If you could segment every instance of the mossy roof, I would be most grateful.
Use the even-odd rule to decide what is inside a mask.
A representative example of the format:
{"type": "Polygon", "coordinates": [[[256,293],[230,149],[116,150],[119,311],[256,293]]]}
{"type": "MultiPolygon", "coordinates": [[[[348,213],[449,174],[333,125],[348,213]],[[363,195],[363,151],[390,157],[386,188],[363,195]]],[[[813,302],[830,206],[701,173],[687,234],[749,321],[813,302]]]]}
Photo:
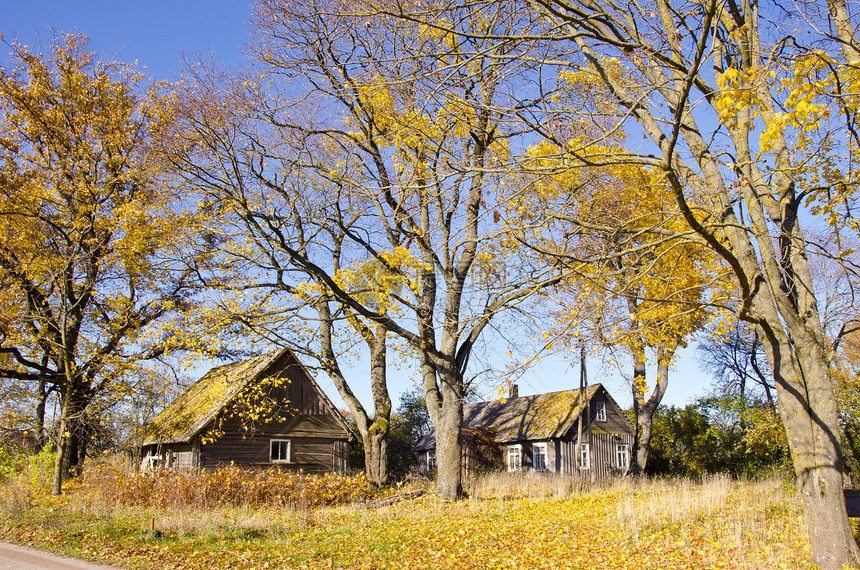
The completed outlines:
{"type": "MultiPolygon", "coordinates": [[[[144,430],[143,445],[147,445],[188,442],[203,430],[227,404],[252,382],[261,380],[279,373],[290,365],[302,366],[294,354],[287,347],[246,360],[215,367],[208,372],[145,426],[144,430]]],[[[344,419],[333,404],[311,378],[305,374],[309,382],[340,422],[346,427],[344,419]]]]}
{"type": "MultiPolygon", "coordinates": [[[[601,384],[594,384],[586,388],[587,398],[580,398],[581,389],[577,389],[504,399],[498,399],[464,405],[464,417],[463,424],[466,428],[492,430],[496,443],[508,443],[520,441],[538,441],[561,438],[574,427],[584,404],[599,391],[604,391],[608,400],[613,401],[601,384]]],[[[430,430],[413,449],[419,451],[435,448],[435,430],[430,430]]]]}

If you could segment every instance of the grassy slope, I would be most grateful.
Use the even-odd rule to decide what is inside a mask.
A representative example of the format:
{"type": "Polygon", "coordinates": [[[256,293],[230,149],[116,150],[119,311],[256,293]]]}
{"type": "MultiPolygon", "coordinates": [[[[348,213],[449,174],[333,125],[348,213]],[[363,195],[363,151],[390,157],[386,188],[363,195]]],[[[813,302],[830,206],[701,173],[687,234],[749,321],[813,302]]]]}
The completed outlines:
{"type": "Polygon", "coordinates": [[[554,480],[535,478],[515,481],[496,476],[471,489],[475,498],[451,505],[430,497],[375,509],[349,507],[283,508],[153,509],[114,506],[73,491],[56,500],[8,487],[0,509],[0,539],[134,568],[729,568],[807,568],[808,547],[795,491],[779,479],[738,483],[720,477],[701,484],[680,480],[617,484],[611,488],[570,494],[554,480]],[[524,481],[530,484],[529,498],[515,490],[524,481]],[[155,517],[156,536],[148,532],[151,517],[155,517]]]}

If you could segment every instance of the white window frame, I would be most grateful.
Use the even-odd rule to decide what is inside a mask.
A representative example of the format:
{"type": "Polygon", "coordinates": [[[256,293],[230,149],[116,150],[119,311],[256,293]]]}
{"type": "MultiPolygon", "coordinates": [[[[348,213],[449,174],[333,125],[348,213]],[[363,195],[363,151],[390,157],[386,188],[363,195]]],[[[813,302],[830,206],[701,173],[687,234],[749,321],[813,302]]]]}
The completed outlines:
{"type": "Polygon", "coordinates": [[[428,472],[436,471],[438,466],[437,461],[436,450],[428,450],[427,455],[427,462],[428,472]]]}
{"type": "Polygon", "coordinates": [[[629,451],[628,444],[624,443],[616,443],[616,464],[619,470],[625,470],[629,469],[630,463],[629,451]]]}
{"type": "Polygon", "coordinates": [[[548,460],[548,452],[547,443],[542,442],[532,444],[532,459],[533,469],[536,471],[549,471],[548,460]],[[538,457],[542,457],[541,465],[539,467],[537,459],[538,457]]]}
{"type": "Polygon", "coordinates": [[[509,472],[520,471],[522,468],[522,444],[514,444],[512,445],[508,445],[507,450],[507,469],[509,472]],[[516,457],[516,461],[512,465],[512,457],[516,457]]]}
{"type": "Polygon", "coordinates": [[[269,443],[269,460],[273,463],[287,463],[291,462],[291,440],[287,439],[271,439],[269,443]],[[286,458],[281,457],[275,458],[274,456],[273,449],[275,444],[278,444],[279,455],[281,455],[282,445],[280,444],[286,444],[286,458]]]}
{"type": "Polygon", "coordinates": [[[590,445],[586,442],[580,443],[579,464],[581,470],[586,470],[590,469],[590,445]]]}
{"type": "Polygon", "coordinates": [[[606,405],[604,401],[595,402],[596,406],[595,411],[595,421],[606,421],[606,405]]]}

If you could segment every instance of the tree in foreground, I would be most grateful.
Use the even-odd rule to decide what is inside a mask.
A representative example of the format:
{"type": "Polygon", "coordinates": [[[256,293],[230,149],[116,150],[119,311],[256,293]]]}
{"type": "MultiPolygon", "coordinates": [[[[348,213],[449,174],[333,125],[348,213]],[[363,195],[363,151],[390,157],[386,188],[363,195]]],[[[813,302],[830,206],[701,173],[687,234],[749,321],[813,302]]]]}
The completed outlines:
{"type": "MultiPolygon", "coordinates": [[[[860,55],[848,6],[838,0],[805,5],[804,11],[786,11],[785,6],[711,1],[685,5],[662,0],[645,7],[538,0],[560,42],[573,43],[588,63],[582,69],[593,74],[650,143],[638,151],[606,159],[632,161],[661,171],[689,228],[732,268],[739,318],[755,325],[759,330],[778,392],[779,411],[787,433],[810,534],[813,560],[825,569],[860,563],[860,557],[846,513],[842,489],[843,458],[839,444],[837,412],[828,362],[831,345],[820,314],[810,256],[819,252],[804,230],[806,220],[816,216],[835,231],[856,232],[853,198],[856,176],[853,159],[857,149],[856,100],[853,95],[860,55]],[[796,29],[807,31],[815,45],[802,45],[796,29]]],[[[844,259],[850,252],[821,252],[844,259]]]]}
{"type": "MultiPolygon", "coordinates": [[[[655,170],[669,186],[687,228],[682,233],[713,250],[731,270],[734,301],[726,305],[759,331],[775,381],[780,415],[785,427],[803,501],[814,561],[825,569],[860,563],[860,557],[846,513],[842,489],[843,458],[839,444],[837,413],[829,364],[831,346],[819,307],[811,255],[823,255],[847,262],[852,254],[838,238],[858,231],[854,202],[858,143],[856,90],[860,60],[853,16],[843,0],[807,3],[794,7],[745,1],[684,3],[661,0],[647,5],[540,0],[519,6],[523,11],[539,7],[546,25],[538,36],[571,47],[570,66],[604,89],[620,111],[607,134],[628,122],[627,132],[641,134],[644,142],[626,141],[628,151],[599,155],[582,146],[577,163],[591,165],[634,164],[655,170]],[[835,246],[826,249],[808,238],[807,221],[817,219],[836,236],[835,246]]],[[[379,3],[380,11],[444,31],[458,31],[435,18],[439,5],[379,3]]],[[[489,9],[493,2],[470,2],[473,10],[489,9]]],[[[520,30],[514,37],[536,37],[534,30],[520,30]]]]}
{"type": "MultiPolygon", "coordinates": [[[[225,135],[216,120],[199,123],[211,148],[204,163],[181,165],[213,208],[224,210],[246,225],[248,239],[261,246],[250,255],[264,259],[274,271],[259,273],[295,289],[309,303],[322,298],[331,304],[333,317],[358,320],[379,336],[381,330],[411,348],[419,361],[423,393],[438,436],[439,494],[449,500],[461,496],[461,430],[465,377],[476,342],[494,315],[558,278],[554,271],[493,256],[489,244],[501,241],[491,208],[498,186],[509,170],[502,167],[522,127],[518,117],[498,113],[526,82],[531,63],[518,55],[532,49],[532,42],[456,41],[454,34],[437,34],[420,26],[388,18],[367,18],[348,15],[357,5],[349,2],[285,2],[263,1],[258,8],[259,58],[267,73],[254,89],[243,121],[225,135]]],[[[509,34],[518,15],[501,5],[485,13],[454,9],[446,16],[458,27],[509,34]]],[[[533,74],[529,88],[540,91],[533,74]]]]}
{"type": "Polygon", "coordinates": [[[160,183],[157,165],[150,161],[149,144],[161,111],[145,94],[137,93],[143,78],[125,65],[95,61],[82,36],[70,35],[57,38],[45,57],[18,43],[5,44],[11,49],[10,65],[0,68],[0,241],[0,376],[40,391],[57,390],[61,403],[53,493],[60,494],[62,482],[84,456],[90,403],[112,389],[112,383],[140,359],[152,356],[154,343],[146,335],[146,326],[183,304],[184,279],[177,274],[176,255],[185,247],[186,221],[171,211],[171,191],[160,183]]]}

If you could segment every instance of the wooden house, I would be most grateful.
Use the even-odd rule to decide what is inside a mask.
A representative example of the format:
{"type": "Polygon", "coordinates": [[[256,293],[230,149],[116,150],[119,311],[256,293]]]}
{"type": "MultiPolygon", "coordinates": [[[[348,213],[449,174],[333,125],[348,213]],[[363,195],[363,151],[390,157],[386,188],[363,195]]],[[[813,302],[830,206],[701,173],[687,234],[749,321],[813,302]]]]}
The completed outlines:
{"type": "Polygon", "coordinates": [[[308,472],[332,472],[344,474],[348,471],[349,443],[354,437],[341,414],[306,371],[291,351],[285,348],[269,354],[213,368],[145,427],[142,450],[143,466],[161,466],[177,468],[208,468],[228,464],[252,466],[271,466],[308,472]]]}
{"type": "MultiPolygon", "coordinates": [[[[466,472],[479,468],[499,468],[511,471],[529,470],[569,475],[604,477],[625,473],[629,470],[634,439],[634,426],[602,385],[597,384],[581,389],[518,397],[514,389],[510,398],[464,405],[464,425],[463,467],[466,472]],[[485,449],[487,439],[496,446],[495,458],[485,449]]],[[[419,454],[419,470],[425,474],[436,469],[435,431],[431,430],[413,449],[419,454]]]]}

